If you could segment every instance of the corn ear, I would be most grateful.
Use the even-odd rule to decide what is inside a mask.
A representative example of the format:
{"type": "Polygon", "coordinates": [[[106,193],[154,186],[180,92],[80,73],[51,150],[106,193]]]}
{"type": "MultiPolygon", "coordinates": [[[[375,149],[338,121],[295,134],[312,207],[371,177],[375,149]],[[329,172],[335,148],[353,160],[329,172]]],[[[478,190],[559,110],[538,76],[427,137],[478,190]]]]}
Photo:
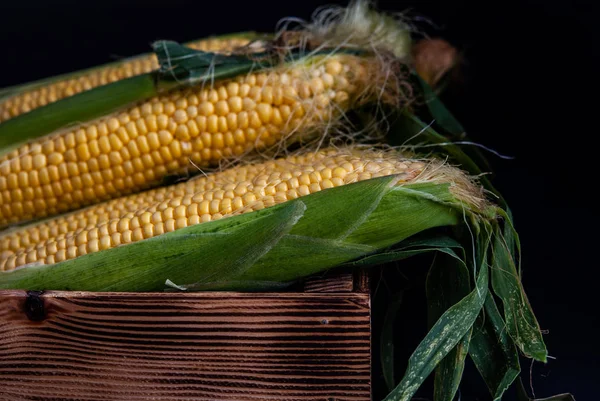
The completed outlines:
{"type": "Polygon", "coordinates": [[[0,236],[0,241],[3,258],[0,262],[0,270],[9,270],[28,264],[51,264],[115,246],[121,246],[189,226],[236,214],[250,212],[326,189],[382,176],[394,174],[400,183],[428,180],[430,175],[437,174],[435,170],[443,167],[429,166],[419,161],[402,158],[395,152],[382,153],[351,148],[347,149],[331,149],[291,156],[267,162],[236,166],[226,170],[194,179],[172,187],[134,195],[93,206],[87,209],[9,232],[0,236]]]}
{"type": "Polygon", "coordinates": [[[258,211],[191,226],[128,245],[88,254],[78,258],[47,266],[31,266],[0,274],[0,288],[59,289],[99,291],[164,291],[166,280],[191,290],[207,288],[242,289],[251,286],[253,282],[272,283],[287,283],[383,249],[420,232],[435,227],[462,224],[464,208],[475,217],[479,212],[465,204],[452,193],[450,183],[431,183],[394,186],[394,175],[336,187],[258,211]]]}

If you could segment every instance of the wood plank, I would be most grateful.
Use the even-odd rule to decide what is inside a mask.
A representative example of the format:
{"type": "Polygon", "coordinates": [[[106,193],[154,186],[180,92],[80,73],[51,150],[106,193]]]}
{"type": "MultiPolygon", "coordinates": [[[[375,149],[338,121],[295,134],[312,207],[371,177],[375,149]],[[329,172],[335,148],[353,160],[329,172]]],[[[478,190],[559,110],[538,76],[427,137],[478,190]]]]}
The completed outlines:
{"type": "Polygon", "coordinates": [[[370,299],[368,293],[188,293],[113,293],[0,291],[0,400],[236,400],[307,400],[314,401],[370,400],[370,299]]]}

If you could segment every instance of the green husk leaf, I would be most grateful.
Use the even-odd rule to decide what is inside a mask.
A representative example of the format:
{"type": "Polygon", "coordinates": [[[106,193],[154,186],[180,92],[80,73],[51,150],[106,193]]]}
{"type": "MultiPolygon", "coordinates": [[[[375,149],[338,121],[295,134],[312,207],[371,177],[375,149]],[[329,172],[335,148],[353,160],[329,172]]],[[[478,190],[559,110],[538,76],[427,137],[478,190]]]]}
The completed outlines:
{"type": "Polygon", "coordinates": [[[437,401],[439,400],[452,401],[457,393],[459,386],[461,382],[472,334],[472,326],[465,335],[451,351],[444,358],[435,369],[434,392],[434,400],[437,401]]]}
{"type": "Polygon", "coordinates": [[[402,304],[403,296],[403,292],[401,291],[392,296],[385,314],[381,335],[380,349],[382,370],[385,382],[390,392],[396,386],[394,360],[394,332],[393,328],[395,319],[397,316],[402,304]]]}
{"type": "MultiPolygon", "coordinates": [[[[495,293],[502,301],[507,331],[524,355],[545,363],[547,359],[547,351],[540,328],[523,288],[516,265],[510,250],[515,248],[515,244],[519,239],[515,236],[506,237],[497,228],[494,243],[494,251],[492,257],[492,287],[495,293]]],[[[510,229],[508,222],[505,228],[510,229]]]]}
{"type": "MultiPolygon", "coordinates": [[[[239,276],[256,263],[256,261],[270,251],[284,235],[288,233],[304,214],[306,206],[300,199],[285,204],[274,214],[261,222],[250,220],[244,230],[222,230],[228,238],[224,238],[222,246],[214,242],[212,247],[204,249],[196,245],[197,252],[202,252],[202,258],[205,265],[197,276],[197,282],[186,285],[187,290],[202,289],[205,284],[213,281],[216,275],[223,281],[239,276]],[[212,251],[215,262],[207,258],[207,253],[212,251]],[[249,245],[239,246],[244,241],[249,245]],[[225,259],[234,259],[229,262],[225,259]],[[228,255],[224,259],[222,255],[228,255]]],[[[164,267],[172,266],[175,270],[184,263],[180,260],[175,260],[164,267]]],[[[186,255],[191,264],[193,259],[186,255]]]]}
{"type": "Polygon", "coordinates": [[[409,250],[386,251],[366,256],[354,261],[343,264],[342,267],[367,267],[379,265],[386,263],[395,262],[410,258],[411,257],[432,252],[453,253],[452,249],[446,248],[429,247],[431,248],[424,248],[409,250]]]}
{"type": "Polygon", "coordinates": [[[411,356],[409,360],[407,369],[403,378],[397,387],[386,397],[384,401],[409,401],[423,382],[436,367],[456,346],[469,332],[481,310],[488,292],[488,267],[486,262],[489,239],[478,236],[479,243],[484,250],[477,263],[478,267],[478,272],[474,290],[461,300],[446,311],[436,322],[411,356]]]}
{"type": "Polygon", "coordinates": [[[453,198],[446,184],[413,184],[402,187],[390,187],[394,178],[386,177],[382,180],[378,179],[364,181],[316,193],[302,198],[308,206],[304,216],[293,229],[290,234],[282,239],[274,249],[258,261],[241,279],[267,281],[288,282],[303,276],[317,273],[328,269],[376,252],[401,241],[429,228],[458,224],[462,223],[462,210],[458,204],[452,205],[441,200],[453,198]],[[355,208],[361,212],[353,215],[339,205],[350,205],[354,203],[362,206],[355,208]],[[374,191],[374,195],[368,196],[359,194],[368,191],[374,191]],[[385,195],[374,205],[381,193],[385,195]]]}
{"type": "MultiPolygon", "coordinates": [[[[446,310],[457,303],[470,292],[470,273],[463,259],[456,255],[437,254],[429,271],[426,282],[426,290],[428,301],[428,319],[431,327],[446,310]]],[[[434,386],[434,401],[452,401],[458,389],[463,373],[472,331],[471,329],[465,335],[436,368],[434,386]]]]}
{"type": "Polygon", "coordinates": [[[483,311],[475,325],[469,349],[469,354],[489,389],[494,401],[499,401],[505,392],[519,375],[520,371],[519,357],[514,343],[506,331],[506,326],[499,312],[492,295],[488,294],[483,311]]]}
{"type": "MultiPolygon", "coordinates": [[[[231,235],[232,253],[237,247],[249,249],[260,246],[261,239],[249,240],[268,221],[267,216],[280,213],[287,203],[262,210],[197,225],[142,241],[92,254],[53,265],[28,267],[0,274],[0,289],[39,289],[104,291],[143,291],[162,290],[167,279],[186,288],[193,284],[199,289],[248,289],[258,282],[264,285],[288,283],[331,268],[388,247],[425,230],[442,226],[462,224],[464,204],[457,201],[449,190],[449,184],[413,184],[402,187],[392,187],[395,177],[391,176],[359,182],[318,192],[301,198],[306,208],[303,217],[264,254],[244,270],[233,275],[221,273],[221,269],[211,269],[207,265],[213,254],[224,255],[223,248],[231,235]],[[353,205],[364,213],[350,214],[338,204],[353,205]],[[173,273],[178,265],[184,265],[179,276],[173,273]],[[215,272],[208,275],[206,269],[215,272]]],[[[223,267],[232,260],[218,262],[223,267]]]]}
{"type": "Polygon", "coordinates": [[[20,288],[38,288],[91,291],[121,291],[125,289],[139,291],[162,291],[167,280],[192,291],[195,283],[210,282],[215,276],[225,280],[244,271],[276,244],[300,218],[305,208],[302,202],[294,201],[257,213],[254,219],[246,219],[242,222],[218,221],[207,230],[201,230],[202,225],[195,225],[127,246],[90,254],[50,266],[30,267],[18,270],[8,275],[8,285],[15,281],[20,288]]]}
{"type": "MultiPolygon", "coordinates": [[[[274,249],[258,261],[240,280],[249,280],[287,282],[334,267],[389,246],[428,228],[446,225],[458,224],[462,215],[449,213],[448,206],[439,205],[431,199],[439,200],[450,194],[447,187],[443,189],[435,184],[419,184],[409,185],[421,196],[403,194],[400,187],[390,187],[394,178],[387,177],[382,180],[378,179],[365,181],[316,193],[302,198],[308,206],[305,215],[288,235],[282,239],[274,249]],[[345,205],[359,211],[353,214],[339,205],[345,205]],[[360,194],[367,191],[373,191],[373,195],[360,194]],[[379,200],[381,192],[386,194],[379,200]]],[[[243,291],[246,287],[234,287],[243,291]]]]}
{"type": "Polygon", "coordinates": [[[450,237],[441,235],[437,235],[433,233],[428,233],[430,238],[417,236],[410,238],[394,246],[379,252],[375,254],[366,256],[342,265],[341,267],[367,267],[391,262],[395,262],[425,253],[434,252],[441,252],[449,255],[453,257],[459,258],[452,249],[462,247],[456,240],[450,237]]]}
{"type": "MultiPolygon", "coordinates": [[[[406,249],[416,247],[430,247],[449,248],[462,249],[463,248],[462,244],[455,239],[447,235],[439,235],[435,233],[424,233],[415,236],[407,240],[402,243],[402,249],[406,249]]],[[[456,257],[460,257],[457,254],[456,257]]]]}
{"type": "Polygon", "coordinates": [[[161,79],[176,82],[180,85],[186,84],[187,85],[195,84],[199,82],[211,82],[216,79],[221,79],[246,73],[253,69],[258,69],[259,65],[254,60],[255,54],[253,58],[243,55],[225,55],[192,49],[173,41],[156,41],[152,46],[154,51],[157,56],[160,68],[161,75],[161,79]]]}

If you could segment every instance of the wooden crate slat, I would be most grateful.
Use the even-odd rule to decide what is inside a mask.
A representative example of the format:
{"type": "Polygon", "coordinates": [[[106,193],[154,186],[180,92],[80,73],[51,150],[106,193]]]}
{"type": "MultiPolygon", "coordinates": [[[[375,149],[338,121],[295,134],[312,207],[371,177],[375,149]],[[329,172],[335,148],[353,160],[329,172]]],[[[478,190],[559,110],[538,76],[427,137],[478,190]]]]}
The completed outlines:
{"type": "Polygon", "coordinates": [[[0,291],[0,400],[201,400],[313,400],[334,401],[349,400],[370,401],[370,299],[368,293],[175,293],[104,293],[64,292],[28,293],[24,291],[0,291]]]}

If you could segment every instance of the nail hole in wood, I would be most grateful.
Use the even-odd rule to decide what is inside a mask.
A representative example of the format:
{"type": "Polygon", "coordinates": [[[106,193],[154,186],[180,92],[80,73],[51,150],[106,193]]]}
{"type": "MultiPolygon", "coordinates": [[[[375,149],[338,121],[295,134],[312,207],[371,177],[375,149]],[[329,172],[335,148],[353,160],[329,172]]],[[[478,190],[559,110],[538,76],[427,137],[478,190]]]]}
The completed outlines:
{"type": "Polygon", "coordinates": [[[24,311],[29,320],[34,321],[40,321],[44,320],[46,316],[46,312],[44,306],[44,301],[41,297],[44,291],[28,291],[24,306],[24,311]]]}

